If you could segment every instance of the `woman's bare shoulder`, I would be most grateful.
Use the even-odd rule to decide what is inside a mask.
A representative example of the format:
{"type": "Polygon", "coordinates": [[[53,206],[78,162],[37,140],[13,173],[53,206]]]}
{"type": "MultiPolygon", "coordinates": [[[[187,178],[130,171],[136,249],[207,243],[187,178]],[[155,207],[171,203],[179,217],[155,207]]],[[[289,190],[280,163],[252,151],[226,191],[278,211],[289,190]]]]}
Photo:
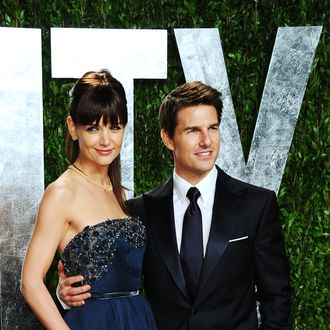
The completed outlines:
{"type": "Polygon", "coordinates": [[[43,198],[44,201],[49,201],[59,203],[58,205],[62,205],[64,204],[71,203],[74,198],[75,194],[75,183],[74,181],[68,173],[66,170],[57,180],[56,180],[50,184],[49,184],[45,190],[43,198]]]}
{"type": "Polygon", "coordinates": [[[72,205],[74,204],[75,198],[74,184],[65,171],[59,178],[47,186],[43,195],[39,208],[37,220],[37,223],[46,225],[47,226],[58,226],[62,223],[69,223],[72,216],[72,205]]]}

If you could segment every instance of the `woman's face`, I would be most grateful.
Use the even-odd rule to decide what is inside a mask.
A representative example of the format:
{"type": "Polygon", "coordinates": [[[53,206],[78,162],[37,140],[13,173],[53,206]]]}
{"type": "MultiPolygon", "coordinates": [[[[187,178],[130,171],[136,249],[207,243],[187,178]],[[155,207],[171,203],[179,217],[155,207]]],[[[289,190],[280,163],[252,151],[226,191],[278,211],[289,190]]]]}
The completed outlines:
{"type": "Polygon", "coordinates": [[[73,139],[78,139],[79,147],[79,153],[78,160],[86,162],[93,163],[96,165],[108,165],[112,163],[115,158],[119,155],[124,135],[125,127],[119,123],[116,125],[112,125],[109,123],[106,125],[103,124],[103,119],[100,120],[99,124],[94,123],[90,125],[78,125],[74,124],[70,116],[68,118],[68,125],[70,133],[73,139]]]}

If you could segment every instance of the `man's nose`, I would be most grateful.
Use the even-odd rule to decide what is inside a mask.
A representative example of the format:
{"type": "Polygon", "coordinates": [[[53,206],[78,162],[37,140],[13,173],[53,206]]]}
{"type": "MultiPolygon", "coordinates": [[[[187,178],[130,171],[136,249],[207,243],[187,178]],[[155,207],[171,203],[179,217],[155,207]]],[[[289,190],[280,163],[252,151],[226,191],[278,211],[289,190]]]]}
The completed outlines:
{"type": "Polygon", "coordinates": [[[206,147],[204,146],[208,147],[211,143],[210,135],[208,130],[204,131],[202,131],[200,137],[200,141],[199,143],[200,145],[206,147]]]}

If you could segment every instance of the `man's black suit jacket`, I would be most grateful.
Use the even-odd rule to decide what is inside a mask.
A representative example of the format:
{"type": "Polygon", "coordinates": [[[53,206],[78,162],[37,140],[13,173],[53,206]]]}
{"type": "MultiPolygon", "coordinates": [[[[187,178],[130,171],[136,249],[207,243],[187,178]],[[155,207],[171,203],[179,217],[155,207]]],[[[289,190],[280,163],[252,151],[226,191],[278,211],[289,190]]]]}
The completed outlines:
{"type": "Polygon", "coordinates": [[[191,301],[185,287],[185,280],[181,268],[175,233],[173,209],[173,182],[172,178],[150,192],[127,202],[132,215],[139,215],[146,225],[148,238],[143,270],[145,292],[154,313],[159,330],[204,330],[239,329],[250,330],[258,328],[256,301],[260,301],[260,310],[262,321],[262,329],[290,329],[290,301],[289,268],[282,237],[275,194],[274,192],[247,184],[230,177],[218,168],[218,173],[210,234],[196,298],[191,301]]]}

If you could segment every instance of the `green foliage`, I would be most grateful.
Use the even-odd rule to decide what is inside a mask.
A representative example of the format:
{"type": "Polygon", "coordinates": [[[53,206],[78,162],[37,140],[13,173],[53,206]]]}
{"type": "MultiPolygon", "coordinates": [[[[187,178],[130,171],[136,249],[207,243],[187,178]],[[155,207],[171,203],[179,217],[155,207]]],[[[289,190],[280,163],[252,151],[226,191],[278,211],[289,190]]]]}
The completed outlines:
{"type": "MultiPolygon", "coordinates": [[[[284,0],[278,1],[256,0],[252,1],[226,0],[201,1],[195,0],[127,0],[115,1],[99,0],[91,1],[83,0],[69,1],[57,0],[47,1],[27,0],[23,1],[1,0],[0,5],[0,26],[42,28],[45,158],[45,181],[46,185],[55,179],[67,166],[64,149],[66,131],[65,120],[67,112],[68,93],[74,81],[68,80],[51,79],[49,27],[130,28],[162,28],[168,30],[168,78],[164,80],[135,80],[135,194],[147,191],[168,177],[172,170],[170,156],[160,142],[157,114],[160,102],[169,91],[185,81],[174,37],[173,28],[189,28],[218,27],[220,32],[230,84],[245,156],[248,154],[277,28],[281,26],[323,25],[323,29],[303,103],[279,194],[279,202],[287,251],[290,258],[293,293],[293,316],[295,329],[328,329],[329,317],[329,166],[330,131],[329,98],[329,10],[326,0],[284,0]]],[[[56,267],[54,262],[47,283],[53,289],[57,282],[56,267]]]]}

